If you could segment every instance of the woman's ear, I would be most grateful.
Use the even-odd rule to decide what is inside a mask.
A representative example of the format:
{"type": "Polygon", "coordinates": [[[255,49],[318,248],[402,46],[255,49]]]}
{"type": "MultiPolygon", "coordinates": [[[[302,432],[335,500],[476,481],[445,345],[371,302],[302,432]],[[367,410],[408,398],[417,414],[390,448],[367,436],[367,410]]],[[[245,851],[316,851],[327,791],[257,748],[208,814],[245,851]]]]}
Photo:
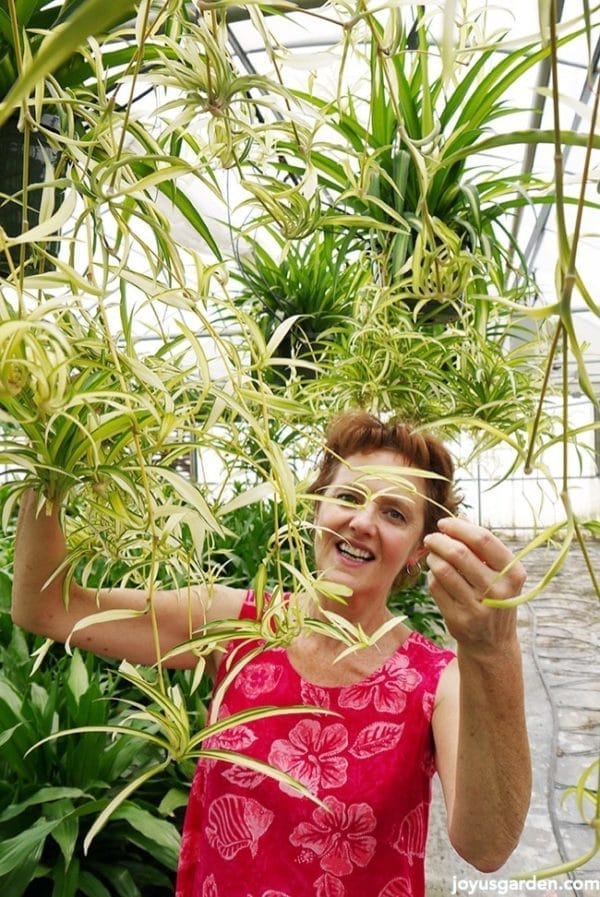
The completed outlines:
{"type": "Polygon", "coordinates": [[[427,555],[428,550],[421,540],[409,556],[408,561],[408,565],[415,566],[421,559],[427,555]]]}

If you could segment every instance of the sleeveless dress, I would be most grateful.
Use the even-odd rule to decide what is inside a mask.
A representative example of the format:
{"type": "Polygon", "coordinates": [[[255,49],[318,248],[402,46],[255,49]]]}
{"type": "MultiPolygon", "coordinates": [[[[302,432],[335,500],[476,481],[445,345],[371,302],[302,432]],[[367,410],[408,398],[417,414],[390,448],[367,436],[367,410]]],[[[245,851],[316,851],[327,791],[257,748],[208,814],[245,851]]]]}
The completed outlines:
{"type": "MultiPolygon", "coordinates": [[[[382,666],[356,685],[322,687],[304,680],[294,669],[284,648],[269,648],[250,659],[228,687],[219,714],[220,718],[251,707],[307,705],[329,709],[333,714],[292,713],[236,725],[203,743],[202,747],[233,750],[267,762],[306,785],[322,805],[259,771],[219,760],[200,758],[195,775],[185,819],[175,897],[424,897],[424,860],[432,776],[435,770],[431,718],[439,676],[454,655],[414,631],[382,666]]],[[[255,617],[254,595],[248,593],[240,617],[255,617]]],[[[239,656],[256,648],[256,644],[229,646],[239,656]]],[[[226,666],[227,654],[220,666],[220,678],[226,666]]]]}

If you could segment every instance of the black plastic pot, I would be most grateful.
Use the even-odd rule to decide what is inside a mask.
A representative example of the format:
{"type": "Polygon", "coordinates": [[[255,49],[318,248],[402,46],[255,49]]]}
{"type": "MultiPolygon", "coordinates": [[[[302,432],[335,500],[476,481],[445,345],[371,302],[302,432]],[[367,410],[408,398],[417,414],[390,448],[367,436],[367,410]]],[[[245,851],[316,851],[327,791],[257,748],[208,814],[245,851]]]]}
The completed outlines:
{"type": "MultiPolygon", "coordinates": [[[[8,236],[14,237],[23,232],[23,192],[24,134],[17,128],[18,116],[12,116],[0,129],[0,166],[2,173],[0,180],[0,225],[8,236]]],[[[56,169],[60,154],[59,150],[49,144],[42,132],[31,132],[29,152],[29,183],[27,191],[27,230],[39,224],[39,214],[43,191],[42,185],[52,179],[52,170],[56,169]]],[[[27,244],[25,251],[25,259],[39,270],[44,268],[45,258],[37,249],[35,244],[27,244]]],[[[58,132],[59,119],[52,115],[44,115],[41,122],[46,129],[58,132]]],[[[9,276],[9,267],[5,252],[0,250],[0,276],[9,276]]],[[[47,253],[57,256],[59,241],[47,241],[44,246],[47,253]]],[[[14,265],[18,266],[20,259],[20,247],[12,247],[10,253],[14,265]]],[[[59,195],[55,197],[55,207],[59,204],[61,191],[56,191],[59,195]]]]}

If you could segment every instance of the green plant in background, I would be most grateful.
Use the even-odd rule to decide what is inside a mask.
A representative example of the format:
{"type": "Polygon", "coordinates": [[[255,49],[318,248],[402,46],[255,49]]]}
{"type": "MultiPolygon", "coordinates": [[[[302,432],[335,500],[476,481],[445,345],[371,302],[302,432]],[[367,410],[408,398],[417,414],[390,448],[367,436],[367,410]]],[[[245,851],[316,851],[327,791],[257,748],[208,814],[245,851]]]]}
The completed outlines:
{"type": "MultiPolygon", "coordinates": [[[[79,87],[94,75],[94,68],[89,59],[85,58],[83,43],[88,36],[100,33],[126,21],[133,14],[134,2],[122,3],[118,10],[107,11],[100,3],[87,0],[69,0],[58,5],[50,0],[35,0],[25,3],[14,0],[8,0],[0,11],[0,101],[8,97],[19,77],[43,48],[46,52],[50,36],[54,32],[62,33],[64,40],[63,47],[59,49],[57,39],[54,60],[51,65],[53,80],[64,89],[72,87],[79,87]]],[[[131,59],[132,53],[130,48],[118,48],[104,62],[124,68],[131,59]]]]}
{"type": "Polygon", "coordinates": [[[34,0],[28,3],[9,0],[0,10],[0,121],[0,143],[5,165],[0,208],[0,237],[4,231],[4,237],[0,242],[0,269],[4,276],[28,261],[43,269],[48,258],[57,252],[57,241],[47,241],[46,237],[59,228],[61,219],[58,209],[63,197],[64,161],[56,144],[56,138],[65,118],[58,113],[70,87],[88,82],[88,89],[93,90],[90,82],[110,84],[109,69],[124,71],[133,54],[130,48],[121,48],[106,57],[101,77],[94,79],[95,69],[91,54],[80,52],[82,41],[89,35],[109,30],[132,15],[133,3],[123,5],[116,11],[86,0],[74,0],[58,5],[47,0],[34,0]],[[50,43],[50,62],[53,72],[46,82],[36,84],[34,102],[30,105],[17,105],[14,87],[35,56],[44,57],[50,43]],[[5,256],[5,238],[20,238],[5,256]],[[61,40],[48,41],[53,32],[61,34],[61,40]],[[45,244],[41,250],[32,244],[37,238],[45,244]],[[34,235],[26,243],[21,236],[31,231],[34,235]]]}
{"type": "Polygon", "coordinates": [[[424,575],[413,585],[406,586],[390,596],[389,607],[395,613],[405,618],[408,625],[413,629],[422,633],[435,642],[442,644],[447,644],[448,634],[443,618],[427,589],[424,575]]]}
{"type": "MultiPolygon", "coordinates": [[[[0,284],[0,421],[6,433],[0,456],[10,478],[2,519],[6,528],[21,490],[31,485],[51,502],[62,501],[71,550],[69,567],[90,584],[107,583],[127,570],[128,582],[153,590],[164,583],[209,582],[224,575],[248,583],[258,568],[274,593],[316,588],[307,540],[310,528],[295,485],[318,446],[317,428],[333,410],[355,404],[382,413],[393,411],[446,433],[469,431],[478,437],[476,451],[495,443],[508,444],[515,464],[542,465],[541,452],[555,440],[538,375],[545,346],[531,345],[529,363],[509,348],[515,315],[557,325],[547,372],[559,345],[576,353],[583,388],[591,393],[585,363],[573,331],[570,303],[573,287],[596,309],[575,267],[578,229],[571,242],[560,220],[560,296],[553,306],[530,307],[535,286],[511,237],[511,215],[528,203],[570,204],[559,169],[555,187],[532,175],[509,175],[479,153],[512,143],[543,144],[553,136],[539,129],[491,133],[504,122],[507,94],[539,59],[555,58],[564,35],[497,54],[499,40],[478,33],[468,15],[436,41],[423,3],[372,11],[362,0],[305,14],[341,23],[336,89],[321,94],[318,79],[310,93],[286,86],[280,50],[257,3],[247,7],[273,71],[242,73],[227,40],[228,2],[200,3],[196,17],[183,2],[134,3],[134,20],[84,46],[86,35],[111,28],[122,15],[93,0],[61,9],[72,14],[59,33],[48,22],[33,61],[23,52],[23,70],[0,109],[0,122],[23,102],[26,117],[45,104],[58,108],[68,127],[57,142],[63,152],[66,193],[58,217],[43,217],[39,230],[2,240],[6,249],[58,237],[60,250],[52,271],[16,266],[0,284]],[[232,231],[236,254],[220,245],[204,211],[210,204],[232,231]],[[231,225],[230,180],[239,188],[243,225],[231,225]],[[87,84],[61,83],[75,64],[85,66],[87,84]],[[128,72],[116,99],[114,59],[128,72]],[[183,221],[193,237],[184,246],[175,226],[183,221]],[[188,476],[190,452],[200,463],[196,482],[188,476]],[[151,88],[155,102],[150,109],[139,98],[151,88]],[[202,191],[202,209],[194,207],[193,187],[202,191]]],[[[154,766],[159,778],[144,783],[155,795],[167,775],[166,758],[186,759],[201,742],[157,658],[158,672],[148,687],[138,682],[155,711],[134,726],[158,725],[161,738],[125,737],[115,744],[142,744],[148,767],[129,767],[130,782],[154,766]]],[[[75,808],[107,809],[118,790],[111,779],[94,794],[67,797],[75,808]]],[[[564,552],[582,528],[571,512],[565,471],[565,522],[540,536],[562,538],[564,552]]],[[[194,634],[200,661],[211,645],[232,637],[230,626],[194,634]]],[[[302,622],[277,609],[275,635],[284,644],[302,622]]],[[[91,711],[82,717],[58,707],[60,728],[98,724],[91,711]]],[[[16,811],[10,839],[29,829],[32,809],[16,811]]],[[[582,0],[582,18],[568,30],[587,32],[595,9],[582,0]]],[[[585,138],[556,126],[557,149],[585,138]]],[[[578,440],[564,413],[561,437],[565,444],[578,440]]],[[[14,715],[4,745],[19,737],[14,715]]],[[[446,3],[447,26],[462,11],[446,3]]],[[[420,595],[412,595],[414,613],[422,613],[420,595]]],[[[35,737],[57,734],[39,724],[35,737]]],[[[54,752],[69,739],[40,746],[54,752]]],[[[90,882],[80,856],[80,882],[90,882]]],[[[59,841],[65,875],[68,849],[59,841]]],[[[600,142],[590,128],[590,153],[600,142]]],[[[46,825],[59,824],[45,806],[46,825]]],[[[48,682],[45,701],[58,701],[48,682]]],[[[100,726],[118,721],[107,711],[100,726]]]]}
{"type": "Polygon", "coordinates": [[[126,736],[109,741],[105,735],[91,733],[35,747],[40,740],[66,727],[108,724],[117,720],[127,694],[113,664],[76,652],[70,657],[62,649],[51,651],[42,667],[32,674],[32,651],[41,649],[40,640],[26,635],[10,622],[10,570],[13,533],[10,527],[0,542],[0,719],[2,728],[0,762],[0,887],[13,897],[24,895],[87,895],[91,897],[113,895],[170,895],[178,855],[179,827],[172,815],[184,805],[190,770],[172,766],[155,787],[142,788],[124,804],[98,836],[92,854],[84,855],[84,839],[96,817],[128,780],[156,758],[156,751],[126,736]]]}
{"type": "MultiPolygon", "coordinates": [[[[175,244],[168,236],[168,224],[156,207],[156,193],[164,193],[214,251],[219,251],[202,219],[177,186],[175,178],[196,168],[157,144],[149,128],[137,128],[137,107],[149,86],[139,87],[141,71],[157,56],[168,60],[182,27],[189,27],[187,5],[181,0],[141,0],[110,9],[99,0],[75,0],[57,5],[44,0],[29,4],[10,1],[0,20],[0,50],[5,82],[12,85],[5,96],[0,93],[0,139],[5,121],[10,128],[10,150],[15,147],[15,120],[23,134],[23,159],[14,163],[16,180],[0,207],[13,211],[22,202],[21,229],[16,231],[11,218],[0,232],[3,276],[11,278],[19,290],[27,289],[27,276],[42,272],[51,263],[59,272],[47,275],[46,285],[52,290],[67,282],[94,294],[93,276],[88,269],[88,284],[82,285],[79,261],[73,264],[76,247],[85,243],[88,261],[104,252],[105,276],[110,272],[109,258],[125,260],[129,241],[122,239],[122,227],[147,227],[148,246],[142,237],[136,243],[151,271],[162,265],[165,272],[181,266],[175,244]],[[29,152],[35,162],[44,161],[41,185],[30,184],[29,152]],[[15,82],[11,72],[23,72],[15,82]]],[[[101,276],[102,289],[109,288],[101,276]]]]}
{"type": "MultiPolygon", "coordinates": [[[[84,839],[97,815],[108,805],[116,793],[152,759],[152,750],[140,747],[136,739],[124,737],[110,742],[103,736],[92,732],[35,748],[39,742],[57,729],[115,724],[116,720],[107,699],[115,696],[117,677],[113,675],[110,686],[99,662],[83,661],[77,652],[72,659],[64,655],[30,680],[30,647],[17,629],[2,652],[0,712],[3,730],[0,815],[0,882],[6,891],[16,896],[27,893],[46,894],[170,894],[179,845],[178,826],[164,817],[156,802],[156,791],[144,794],[143,789],[121,806],[97,840],[92,854],[85,858],[84,839]],[[120,870],[115,883],[115,866],[120,870]]],[[[173,771],[160,782],[163,795],[178,783],[181,794],[186,792],[173,771]]]]}
{"type": "MultiPolygon", "coordinates": [[[[364,16],[370,39],[369,75],[362,92],[338,97],[335,103],[324,104],[319,97],[303,97],[324,112],[324,119],[344,143],[342,153],[334,144],[313,140],[311,158],[332,200],[325,222],[348,229],[372,244],[376,281],[384,287],[393,287],[396,302],[408,306],[422,326],[469,313],[475,317],[475,326],[486,327],[489,294],[518,302],[531,291],[526,268],[518,269],[511,261],[505,236],[507,212],[522,202],[522,187],[533,197],[544,186],[531,177],[504,175],[485,165],[473,166],[471,161],[491,123],[515,111],[504,100],[512,85],[549,52],[548,48],[521,47],[501,60],[493,60],[497,47],[472,46],[479,38],[476,24],[466,24],[453,51],[459,76],[451,77],[441,69],[423,7],[419,7],[409,35],[400,14],[391,14],[385,30],[375,16],[364,16]],[[348,160],[355,180],[349,183],[348,160]]],[[[348,67],[363,55],[360,46],[355,46],[353,29],[346,32],[345,63],[348,67]]],[[[533,131],[523,139],[538,140],[533,131]]],[[[507,143],[515,137],[506,133],[507,143]]]]}
{"type": "MultiPolygon", "coordinates": [[[[234,277],[239,278],[241,290],[236,300],[249,311],[256,311],[257,321],[268,343],[279,325],[289,320],[291,326],[277,347],[277,354],[284,359],[296,359],[299,363],[298,372],[306,377],[314,367],[330,345],[334,346],[340,334],[349,332],[355,325],[356,298],[368,277],[364,260],[355,248],[356,242],[351,235],[344,239],[328,231],[318,230],[305,240],[285,243],[275,234],[270,235],[277,249],[271,252],[257,241],[251,241],[252,255],[241,257],[239,274],[234,271],[234,277]]],[[[282,372],[285,379],[290,379],[290,370],[288,365],[282,372]]]]}

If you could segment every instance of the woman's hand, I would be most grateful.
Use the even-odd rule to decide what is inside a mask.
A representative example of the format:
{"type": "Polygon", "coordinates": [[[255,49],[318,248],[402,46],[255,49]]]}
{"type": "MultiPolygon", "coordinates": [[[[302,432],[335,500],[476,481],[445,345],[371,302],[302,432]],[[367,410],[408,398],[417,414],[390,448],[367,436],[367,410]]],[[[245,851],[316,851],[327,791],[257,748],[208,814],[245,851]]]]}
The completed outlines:
{"type": "Polygon", "coordinates": [[[521,562],[515,562],[513,553],[490,531],[463,518],[444,518],[438,522],[438,532],[427,535],[423,541],[428,552],[427,561],[429,568],[429,588],[444,618],[449,631],[461,648],[474,652],[502,650],[516,641],[516,609],[489,607],[481,603],[485,597],[504,601],[519,594],[527,577],[521,562]]]}

